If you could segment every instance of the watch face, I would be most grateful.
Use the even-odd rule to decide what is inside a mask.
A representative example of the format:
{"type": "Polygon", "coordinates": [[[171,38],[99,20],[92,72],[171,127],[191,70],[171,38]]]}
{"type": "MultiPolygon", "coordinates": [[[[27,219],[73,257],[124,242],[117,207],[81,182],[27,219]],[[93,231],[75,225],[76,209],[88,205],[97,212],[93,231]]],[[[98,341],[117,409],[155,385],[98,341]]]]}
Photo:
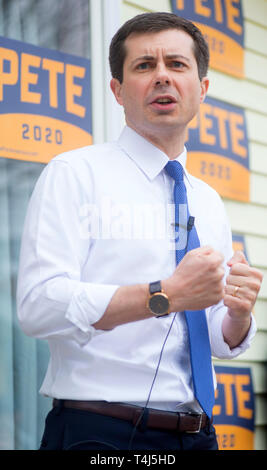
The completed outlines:
{"type": "Polygon", "coordinates": [[[169,302],[167,296],[166,296],[161,293],[155,293],[149,300],[149,307],[152,312],[156,315],[159,315],[168,313],[169,306],[169,302]]]}

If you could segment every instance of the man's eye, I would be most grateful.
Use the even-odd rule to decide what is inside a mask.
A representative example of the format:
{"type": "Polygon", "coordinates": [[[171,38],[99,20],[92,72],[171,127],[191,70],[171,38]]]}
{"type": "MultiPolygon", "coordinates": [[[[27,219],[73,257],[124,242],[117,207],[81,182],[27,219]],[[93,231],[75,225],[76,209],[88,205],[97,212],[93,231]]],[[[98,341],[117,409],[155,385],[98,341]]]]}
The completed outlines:
{"type": "Polygon", "coordinates": [[[137,67],[137,69],[141,70],[145,70],[149,68],[150,64],[147,62],[146,62],[139,64],[137,67]]]}
{"type": "Polygon", "coordinates": [[[183,63],[179,61],[173,61],[172,64],[173,67],[176,68],[181,68],[185,67],[184,63],[183,63]]]}

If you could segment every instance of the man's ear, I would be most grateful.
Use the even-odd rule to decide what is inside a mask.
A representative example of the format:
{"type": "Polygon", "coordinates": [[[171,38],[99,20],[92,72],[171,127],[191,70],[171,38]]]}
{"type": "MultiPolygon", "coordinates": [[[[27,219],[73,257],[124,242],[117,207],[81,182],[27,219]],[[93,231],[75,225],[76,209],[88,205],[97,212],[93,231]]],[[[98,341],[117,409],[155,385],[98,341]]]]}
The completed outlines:
{"type": "Polygon", "coordinates": [[[123,106],[122,92],[122,84],[120,83],[118,79],[112,78],[110,84],[111,89],[118,103],[123,106]]]}
{"type": "Polygon", "coordinates": [[[209,81],[208,77],[204,77],[201,81],[200,85],[201,87],[200,102],[201,104],[204,100],[206,96],[209,86],[209,81]]]}

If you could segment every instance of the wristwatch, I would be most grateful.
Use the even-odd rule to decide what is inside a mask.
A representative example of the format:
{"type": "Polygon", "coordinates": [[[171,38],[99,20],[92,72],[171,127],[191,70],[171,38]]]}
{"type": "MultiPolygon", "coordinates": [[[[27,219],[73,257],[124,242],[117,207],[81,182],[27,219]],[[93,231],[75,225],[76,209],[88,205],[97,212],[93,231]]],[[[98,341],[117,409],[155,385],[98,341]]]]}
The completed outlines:
{"type": "Polygon", "coordinates": [[[170,306],[168,296],[164,293],[162,289],[161,283],[160,281],[156,281],[149,284],[149,293],[150,295],[148,301],[148,307],[151,312],[152,313],[157,317],[168,315],[170,306]]]}

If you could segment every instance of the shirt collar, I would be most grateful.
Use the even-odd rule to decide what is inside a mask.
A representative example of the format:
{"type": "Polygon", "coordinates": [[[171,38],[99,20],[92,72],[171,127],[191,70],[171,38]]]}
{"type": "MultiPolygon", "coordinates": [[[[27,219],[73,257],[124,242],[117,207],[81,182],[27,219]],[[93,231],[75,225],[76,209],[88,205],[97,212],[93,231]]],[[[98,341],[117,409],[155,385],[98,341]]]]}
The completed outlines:
{"type": "MultiPolygon", "coordinates": [[[[146,175],[151,181],[161,172],[168,162],[169,158],[166,154],[128,126],[125,126],[118,140],[119,145],[126,153],[146,175]]],[[[185,146],[183,152],[175,159],[182,164],[185,175],[191,186],[193,186],[192,176],[186,170],[187,151],[185,146]]]]}

